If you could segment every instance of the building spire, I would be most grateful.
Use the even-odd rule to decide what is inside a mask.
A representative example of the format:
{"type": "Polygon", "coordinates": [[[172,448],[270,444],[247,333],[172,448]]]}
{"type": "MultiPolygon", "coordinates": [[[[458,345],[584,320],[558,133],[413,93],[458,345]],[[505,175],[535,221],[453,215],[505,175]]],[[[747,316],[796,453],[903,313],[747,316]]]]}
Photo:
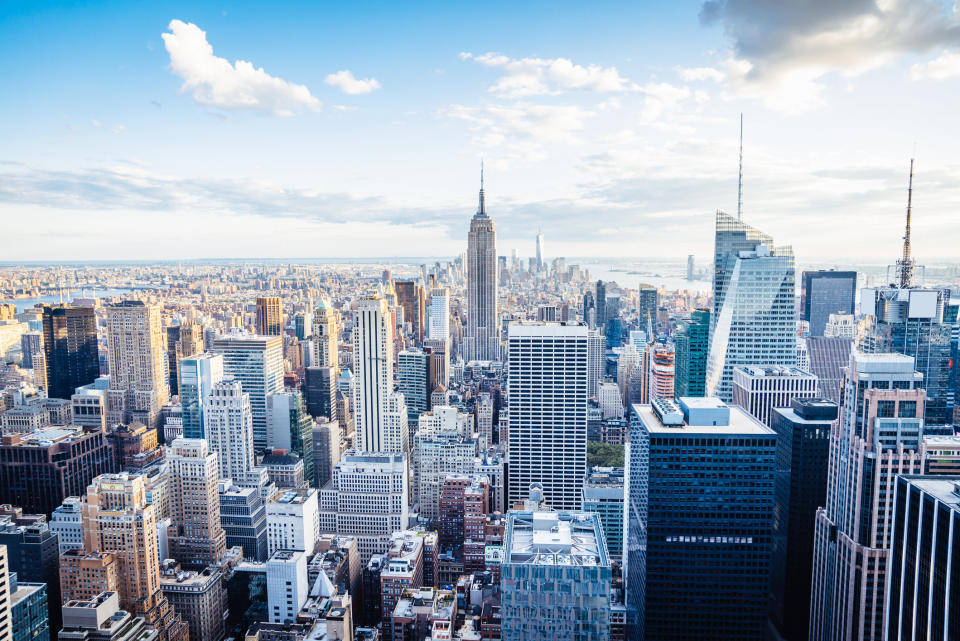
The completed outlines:
{"type": "Polygon", "coordinates": [[[743,147],[742,143],[743,139],[743,115],[741,111],[740,118],[739,156],[738,192],[738,221],[742,220],[742,190],[743,162],[742,164],[743,156],[743,147]]]}
{"type": "Polygon", "coordinates": [[[481,176],[479,196],[479,204],[477,212],[477,216],[486,216],[485,205],[484,178],[484,169],[483,160],[481,160],[481,176]]]}
{"type": "Polygon", "coordinates": [[[914,159],[911,157],[908,187],[908,199],[906,211],[906,218],[905,233],[903,239],[903,251],[902,258],[897,261],[897,265],[898,283],[900,288],[908,288],[912,285],[914,268],[915,264],[911,254],[911,228],[912,206],[912,186],[914,159]]]}

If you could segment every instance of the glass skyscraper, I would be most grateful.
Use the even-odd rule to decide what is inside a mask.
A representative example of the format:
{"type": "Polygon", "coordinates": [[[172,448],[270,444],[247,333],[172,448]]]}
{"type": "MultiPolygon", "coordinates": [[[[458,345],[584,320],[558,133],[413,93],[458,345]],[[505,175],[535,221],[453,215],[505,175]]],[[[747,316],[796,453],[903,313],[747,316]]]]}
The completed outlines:
{"type": "Polygon", "coordinates": [[[706,379],[706,394],[729,402],[732,398],[732,372],[735,367],[747,365],[796,365],[796,349],[795,262],[791,247],[774,247],[772,238],[719,210],[716,216],[714,295],[706,379]]]}
{"type": "Polygon", "coordinates": [[[628,638],[667,640],[762,640],[767,621],[770,555],[774,504],[774,467],[776,434],[740,408],[726,405],[717,398],[683,398],[678,403],[658,398],[650,405],[633,405],[626,496],[628,506],[625,579],[627,594],[628,638]]]}
{"type": "Polygon", "coordinates": [[[710,320],[711,312],[707,309],[699,309],[692,312],[689,319],[679,321],[674,341],[676,353],[676,372],[675,393],[677,397],[685,396],[700,397],[705,395],[705,386],[706,366],[709,343],[710,320]]]}
{"type": "Polygon", "coordinates": [[[802,319],[809,322],[811,336],[822,336],[830,314],[855,314],[855,300],[857,277],[857,271],[848,271],[821,270],[802,272],[801,301],[802,319]]]}
{"type": "Polygon", "coordinates": [[[209,397],[213,387],[223,379],[224,369],[224,360],[222,355],[216,354],[207,354],[181,359],[179,363],[179,375],[181,410],[183,433],[184,438],[206,438],[206,432],[204,422],[204,403],[209,397]]]}

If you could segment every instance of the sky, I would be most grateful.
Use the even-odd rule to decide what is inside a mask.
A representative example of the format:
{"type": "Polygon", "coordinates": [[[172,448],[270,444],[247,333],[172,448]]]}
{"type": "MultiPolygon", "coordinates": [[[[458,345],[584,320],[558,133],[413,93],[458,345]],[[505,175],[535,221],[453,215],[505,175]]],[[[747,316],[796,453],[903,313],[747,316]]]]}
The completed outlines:
{"type": "Polygon", "coordinates": [[[913,249],[921,263],[955,260],[960,236],[960,3],[925,0],[718,0],[702,2],[265,3],[223,2],[7,2],[0,4],[0,253],[5,261],[404,256],[452,256],[463,252],[484,162],[488,211],[496,223],[499,254],[533,255],[536,229],[543,229],[547,257],[610,256],[644,259],[712,256],[714,210],[737,211],[739,120],[743,113],[743,220],[794,247],[799,263],[891,263],[901,251],[910,157],[915,157],[913,249]]]}

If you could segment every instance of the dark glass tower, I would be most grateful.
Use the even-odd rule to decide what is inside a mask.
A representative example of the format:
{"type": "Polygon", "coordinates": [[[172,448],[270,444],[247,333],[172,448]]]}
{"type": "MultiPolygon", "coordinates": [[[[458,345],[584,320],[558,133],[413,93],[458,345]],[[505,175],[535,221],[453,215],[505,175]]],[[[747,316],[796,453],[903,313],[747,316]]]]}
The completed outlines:
{"type": "Polygon", "coordinates": [[[855,314],[855,300],[857,277],[857,271],[843,271],[823,270],[821,271],[806,271],[802,272],[801,302],[802,319],[810,322],[810,336],[823,336],[825,327],[830,315],[838,313],[855,314]]]}
{"type": "Polygon", "coordinates": [[[710,309],[699,309],[692,312],[689,320],[683,320],[678,323],[675,339],[676,366],[675,393],[676,397],[688,396],[695,397],[705,396],[705,386],[706,366],[709,344],[710,309]]]}
{"type": "Polygon", "coordinates": [[[100,375],[97,341],[97,327],[95,313],[93,307],[79,307],[63,304],[43,307],[43,339],[47,370],[47,395],[52,398],[70,399],[77,387],[92,383],[100,375]]]}

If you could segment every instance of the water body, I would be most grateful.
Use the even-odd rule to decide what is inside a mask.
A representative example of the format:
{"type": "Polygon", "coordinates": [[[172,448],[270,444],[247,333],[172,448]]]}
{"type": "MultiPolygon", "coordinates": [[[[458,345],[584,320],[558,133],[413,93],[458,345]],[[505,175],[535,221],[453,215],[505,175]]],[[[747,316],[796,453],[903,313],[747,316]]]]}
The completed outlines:
{"type": "Polygon", "coordinates": [[[568,258],[568,264],[580,264],[581,269],[589,270],[591,280],[615,281],[621,288],[635,289],[642,283],[649,284],[668,291],[685,290],[709,294],[712,290],[712,282],[709,278],[698,280],[689,280],[685,279],[686,269],[686,262],[641,263],[626,261],[583,261],[579,263],[568,258]]]}
{"type": "MultiPolygon", "coordinates": [[[[69,295],[65,293],[63,297],[63,302],[69,302],[76,298],[106,298],[124,295],[136,290],[130,289],[92,289],[94,290],[72,291],[69,295]]],[[[12,303],[16,305],[17,312],[20,313],[32,308],[38,304],[58,304],[61,297],[57,294],[34,298],[15,299],[4,301],[0,301],[0,303],[12,303]]]]}

